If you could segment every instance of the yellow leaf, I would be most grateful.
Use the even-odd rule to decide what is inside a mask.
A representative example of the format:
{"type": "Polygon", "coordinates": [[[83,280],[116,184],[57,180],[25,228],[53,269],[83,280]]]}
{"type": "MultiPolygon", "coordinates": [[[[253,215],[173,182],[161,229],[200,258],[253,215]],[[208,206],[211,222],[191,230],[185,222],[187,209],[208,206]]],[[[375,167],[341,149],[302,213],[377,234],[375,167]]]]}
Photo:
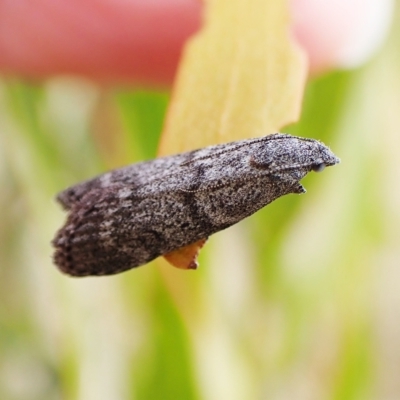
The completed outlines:
{"type": "Polygon", "coordinates": [[[260,136],[277,131],[286,124],[293,122],[298,118],[307,70],[305,57],[289,36],[288,4],[281,0],[207,0],[205,4],[205,23],[200,32],[189,41],[185,49],[174,87],[159,150],[160,155],[172,154],[213,144],[260,136]]]}

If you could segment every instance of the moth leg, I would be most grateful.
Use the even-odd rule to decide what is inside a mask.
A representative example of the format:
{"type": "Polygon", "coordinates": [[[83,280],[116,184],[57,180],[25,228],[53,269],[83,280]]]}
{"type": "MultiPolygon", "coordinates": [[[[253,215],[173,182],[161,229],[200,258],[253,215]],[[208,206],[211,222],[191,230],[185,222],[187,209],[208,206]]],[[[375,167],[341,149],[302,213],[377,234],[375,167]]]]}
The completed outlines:
{"type": "Polygon", "coordinates": [[[164,258],[172,265],[177,268],[182,269],[196,269],[199,265],[197,259],[200,249],[203,247],[207,240],[206,238],[186,246],[163,255],[164,258]]]}

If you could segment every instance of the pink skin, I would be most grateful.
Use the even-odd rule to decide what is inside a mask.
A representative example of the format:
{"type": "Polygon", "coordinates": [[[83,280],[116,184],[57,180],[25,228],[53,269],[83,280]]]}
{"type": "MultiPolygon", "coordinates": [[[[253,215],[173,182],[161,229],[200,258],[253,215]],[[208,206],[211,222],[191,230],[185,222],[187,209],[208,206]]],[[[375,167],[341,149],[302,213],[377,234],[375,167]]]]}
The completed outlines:
{"type": "MultiPolygon", "coordinates": [[[[3,73],[35,78],[42,78],[61,73],[73,73],[89,77],[101,82],[116,83],[130,83],[157,86],[167,86],[171,84],[177,67],[183,44],[188,37],[199,29],[201,22],[202,3],[197,0],[0,0],[0,69],[3,73]]],[[[343,0],[329,0],[321,7],[319,0],[291,0],[294,34],[309,56],[311,70],[324,71],[340,64],[338,55],[349,37],[363,0],[346,0],[345,12],[337,12],[337,1],[343,4],[343,0]]]]}
{"type": "Polygon", "coordinates": [[[312,73],[325,71],[337,67],[354,67],[360,65],[368,59],[383,41],[389,28],[394,9],[394,0],[289,0],[292,14],[292,30],[299,43],[306,49],[308,56],[312,73]]]}
{"type": "MultiPolygon", "coordinates": [[[[323,71],[328,69],[336,64],[336,55],[344,44],[343,42],[351,35],[351,26],[357,18],[358,8],[354,1],[348,1],[343,10],[343,7],[330,7],[325,3],[320,1],[306,0],[291,0],[292,17],[294,21],[293,32],[296,38],[307,50],[311,71],[323,71]]],[[[332,3],[339,3],[334,1],[332,3]]]]}

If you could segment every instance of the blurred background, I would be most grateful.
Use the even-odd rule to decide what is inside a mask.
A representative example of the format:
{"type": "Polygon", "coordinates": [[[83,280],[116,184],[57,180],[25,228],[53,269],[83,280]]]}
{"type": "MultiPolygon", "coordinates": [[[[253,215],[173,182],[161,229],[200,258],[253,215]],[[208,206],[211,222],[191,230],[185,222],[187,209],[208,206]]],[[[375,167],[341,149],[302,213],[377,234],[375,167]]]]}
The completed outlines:
{"type": "Polygon", "coordinates": [[[52,265],[51,239],[66,217],[53,196],[63,188],[112,168],[155,156],[169,97],[168,91],[145,91],[99,85],[81,77],[54,77],[38,83],[9,77],[0,79],[0,399],[9,399],[347,399],[400,399],[400,51],[400,15],[397,7],[388,37],[374,57],[358,69],[326,73],[310,79],[307,86],[301,120],[283,131],[324,141],[342,160],[341,164],[320,174],[310,174],[302,181],[308,192],[302,196],[285,196],[236,226],[212,236],[200,256],[200,267],[196,272],[176,270],[161,259],[146,266],[112,277],[75,279],[63,275],[52,265]]]}

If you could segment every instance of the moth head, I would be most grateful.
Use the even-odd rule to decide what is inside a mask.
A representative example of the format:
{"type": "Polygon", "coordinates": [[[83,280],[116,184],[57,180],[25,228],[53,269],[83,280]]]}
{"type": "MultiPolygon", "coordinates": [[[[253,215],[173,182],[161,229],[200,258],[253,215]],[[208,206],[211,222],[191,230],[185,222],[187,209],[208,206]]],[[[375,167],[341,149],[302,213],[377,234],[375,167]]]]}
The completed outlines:
{"type": "Polygon", "coordinates": [[[328,166],[332,166],[339,163],[340,159],[334,155],[332,151],[326,146],[320,142],[316,141],[313,141],[310,147],[309,159],[307,161],[309,164],[309,169],[315,172],[320,172],[324,170],[328,166]]]}
{"type": "Polygon", "coordinates": [[[303,193],[306,191],[298,181],[301,180],[309,171],[319,172],[323,171],[326,167],[332,166],[340,162],[339,158],[335,156],[331,150],[321,142],[314,140],[298,138],[298,147],[295,152],[297,156],[298,169],[295,168],[289,172],[291,178],[297,180],[297,187],[296,184],[292,193],[303,193]]]}
{"type": "Polygon", "coordinates": [[[298,137],[285,134],[276,134],[267,136],[261,152],[257,148],[250,158],[250,165],[254,168],[266,170],[270,174],[284,180],[300,181],[309,171],[321,172],[325,167],[334,165],[340,162],[340,161],[327,146],[317,140],[298,137]]]}
{"type": "Polygon", "coordinates": [[[287,193],[293,193],[302,194],[307,190],[299,183],[310,171],[321,172],[325,167],[334,165],[341,162],[326,145],[316,140],[298,137],[285,134],[275,134],[267,136],[261,146],[255,149],[250,158],[250,166],[259,170],[264,170],[267,175],[269,175],[272,183],[277,185],[281,190],[286,186],[287,193]]]}

